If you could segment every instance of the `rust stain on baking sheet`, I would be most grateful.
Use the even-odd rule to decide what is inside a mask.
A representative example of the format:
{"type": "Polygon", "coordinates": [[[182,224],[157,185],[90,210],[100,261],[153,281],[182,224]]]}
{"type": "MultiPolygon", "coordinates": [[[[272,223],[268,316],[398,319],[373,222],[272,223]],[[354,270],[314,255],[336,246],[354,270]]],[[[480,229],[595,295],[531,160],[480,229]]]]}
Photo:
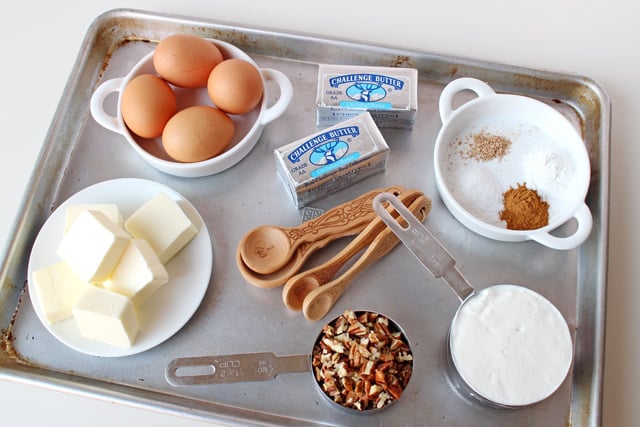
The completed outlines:
{"type": "Polygon", "coordinates": [[[18,299],[18,303],[13,313],[8,326],[6,329],[0,330],[0,365],[5,361],[17,362],[23,364],[28,364],[26,360],[20,356],[13,345],[15,338],[12,333],[12,330],[14,325],[26,291],[28,284],[26,280],[25,283],[18,299]]]}
{"type": "Polygon", "coordinates": [[[413,63],[410,57],[405,55],[400,55],[396,57],[394,61],[391,65],[393,67],[411,67],[413,63]]]}
{"type": "Polygon", "coordinates": [[[513,79],[517,82],[515,83],[519,82],[521,86],[543,91],[546,92],[556,91],[558,89],[557,82],[539,77],[535,76],[515,74],[513,79]]]}
{"type": "Polygon", "coordinates": [[[276,38],[268,38],[258,39],[253,35],[244,33],[231,29],[224,29],[224,30],[208,28],[204,30],[201,36],[212,39],[224,41],[233,45],[244,51],[248,54],[261,54],[273,57],[282,57],[287,58],[296,56],[291,50],[289,45],[276,38]]]}
{"type": "Polygon", "coordinates": [[[97,46],[105,46],[107,47],[99,74],[100,79],[110,62],[114,53],[123,46],[131,42],[155,42],[147,37],[140,36],[137,32],[144,33],[145,27],[139,24],[137,20],[132,18],[121,17],[111,23],[105,23],[100,31],[96,32],[97,46]]]}
{"type": "Polygon", "coordinates": [[[99,74],[101,79],[110,62],[112,58],[114,53],[123,46],[132,42],[137,42],[152,43],[153,41],[146,38],[141,38],[134,36],[130,36],[126,38],[119,40],[114,44],[110,48],[106,53],[99,74]]]}
{"type": "Polygon", "coordinates": [[[217,39],[221,39],[225,40],[230,43],[242,46],[247,46],[256,45],[257,43],[255,39],[247,34],[237,32],[233,31],[221,31],[217,30],[212,32],[216,35],[209,36],[209,38],[217,39]]]}
{"type": "MultiPolygon", "coordinates": [[[[551,80],[542,78],[535,76],[528,76],[516,74],[513,77],[516,86],[533,90],[539,93],[543,93],[554,94],[552,101],[557,104],[565,104],[575,111],[579,120],[578,123],[579,130],[584,139],[587,134],[596,137],[602,132],[601,125],[602,121],[600,119],[603,112],[600,98],[598,93],[587,83],[581,81],[567,80],[551,80]]],[[[597,144],[585,140],[588,150],[592,150],[597,144]]]]}
{"type": "Polygon", "coordinates": [[[574,421],[578,423],[583,420],[590,420],[593,414],[591,396],[593,378],[591,374],[584,371],[574,373],[573,382],[574,380],[572,402],[566,423],[566,427],[574,427],[574,421]],[[580,404],[575,404],[577,400],[580,404]]]}

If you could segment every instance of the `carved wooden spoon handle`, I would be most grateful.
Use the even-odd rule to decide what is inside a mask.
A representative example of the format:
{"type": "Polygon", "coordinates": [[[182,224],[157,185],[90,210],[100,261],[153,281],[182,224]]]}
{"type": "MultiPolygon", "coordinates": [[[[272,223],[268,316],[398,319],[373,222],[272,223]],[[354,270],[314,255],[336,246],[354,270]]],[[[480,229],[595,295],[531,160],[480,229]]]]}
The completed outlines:
{"type": "Polygon", "coordinates": [[[372,204],[374,197],[383,192],[389,192],[397,196],[405,190],[398,186],[385,189],[377,189],[364,194],[352,200],[336,206],[325,212],[321,215],[313,219],[309,220],[298,226],[283,229],[291,241],[293,247],[297,246],[298,242],[319,240],[324,238],[351,228],[360,226],[370,222],[377,217],[372,204]]]}
{"type": "MultiPolygon", "coordinates": [[[[372,243],[378,234],[387,228],[384,222],[378,216],[366,226],[359,235],[358,235],[336,255],[327,261],[317,266],[300,273],[288,279],[283,290],[283,300],[289,309],[296,310],[302,310],[302,303],[304,298],[308,292],[315,288],[331,281],[337,272],[353,257],[372,243]]],[[[408,191],[397,196],[403,204],[409,206],[418,198],[424,194],[419,191],[408,191]]]]}
{"type": "MultiPolygon", "coordinates": [[[[302,310],[306,318],[314,321],[318,320],[326,315],[353,279],[369,266],[377,261],[387,254],[399,243],[399,239],[391,229],[385,227],[376,237],[359,259],[346,271],[341,275],[332,281],[312,291],[304,298],[302,310]]],[[[431,201],[425,196],[421,196],[410,205],[409,209],[421,222],[425,219],[431,208],[431,201]]]]}
{"type": "Polygon", "coordinates": [[[296,227],[282,227],[265,225],[257,227],[248,232],[241,240],[238,246],[242,259],[248,268],[258,273],[265,274],[273,273],[284,266],[296,252],[298,247],[304,243],[318,241],[330,236],[339,235],[374,220],[378,217],[373,209],[373,199],[381,193],[398,195],[403,191],[403,187],[389,187],[368,192],[355,199],[332,208],[317,218],[307,221],[296,227]]]}

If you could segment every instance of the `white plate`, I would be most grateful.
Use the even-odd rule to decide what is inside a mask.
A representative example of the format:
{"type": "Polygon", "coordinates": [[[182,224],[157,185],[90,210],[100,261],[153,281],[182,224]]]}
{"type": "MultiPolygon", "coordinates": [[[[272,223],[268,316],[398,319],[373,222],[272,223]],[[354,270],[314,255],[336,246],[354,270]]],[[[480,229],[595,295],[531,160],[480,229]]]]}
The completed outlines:
{"type": "Polygon", "coordinates": [[[68,199],[53,212],[44,224],[34,242],[28,265],[28,277],[32,278],[32,272],[61,261],[56,254],[56,249],[62,238],[65,219],[65,207],[73,205],[95,203],[116,203],[125,219],[156,194],[164,192],[179,203],[185,212],[198,228],[198,234],[178,254],[165,265],[169,275],[169,281],[145,302],[138,310],[141,329],[132,347],[120,348],[82,337],[73,318],[49,325],[40,307],[35,287],[29,287],[30,297],[37,315],[46,328],[60,341],[71,348],[83,353],[96,356],[115,357],[135,354],[149,349],[163,342],[180,330],[193,315],[203,299],[211,278],[213,254],[209,233],[203,220],[193,205],[177,192],[159,183],[142,179],[125,178],[102,182],[83,189],[68,199]]]}

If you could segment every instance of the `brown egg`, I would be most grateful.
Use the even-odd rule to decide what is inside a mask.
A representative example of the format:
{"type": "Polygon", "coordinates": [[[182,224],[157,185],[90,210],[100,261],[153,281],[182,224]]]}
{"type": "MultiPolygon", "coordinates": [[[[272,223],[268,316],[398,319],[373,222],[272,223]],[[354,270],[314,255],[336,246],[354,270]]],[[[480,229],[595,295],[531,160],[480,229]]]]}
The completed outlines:
{"type": "Polygon", "coordinates": [[[223,61],[214,68],[208,78],[207,88],[209,96],[214,104],[222,110],[230,114],[243,114],[252,110],[261,100],[263,93],[263,84],[262,77],[258,69],[250,63],[240,59],[234,58],[223,61]]]}
{"type": "Polygon", "coordinates": [[[235,130],[235,124],[225,113],[215,107],[201,105],[189,107],[179,112],[171,118],[165,127],[162,136],[162,143],[167,154],[177,161],[184,162],[197,162],[211,158],[223,152],[232,140],[235,130]]]}
{"type": "Polygon", "coordinates": [[[153,56],[153,64],[158,74],[173,85],[186,88],[206,87],[208,77],[212,69],[223,60],[223,55],[215,44],[200,37],[188,34],[175,34],[162,39],[155,48],[153,56]]]}
{"type": "Polygon", "coordinates": [[[171,88],[164,80],[153,74],[142,74],[129,81],[121,95],[121,110],[124,121],[128,128],[135,134],[144,138],[154,138],[160,136],[165,125],[177,110],[176,96],[171,88]]]}

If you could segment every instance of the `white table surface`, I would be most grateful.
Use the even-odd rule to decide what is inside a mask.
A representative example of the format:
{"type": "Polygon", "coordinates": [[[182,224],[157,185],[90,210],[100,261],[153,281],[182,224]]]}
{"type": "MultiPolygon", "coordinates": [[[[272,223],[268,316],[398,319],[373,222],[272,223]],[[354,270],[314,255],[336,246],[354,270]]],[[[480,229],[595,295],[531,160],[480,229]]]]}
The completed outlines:
{"type": "MultiPolygon", "coordinates": [[[[594,78],[605,88],[613,104],[607,331],[604,388],[603,425],[614,427],[636,426],[640,417],[640,336],[636,328],[640,323],[640,286],[636,282],[640,275],[640,228],[638,186],[640,182],[640,55],[638,49],[640,30],[636,5],[623,0],[605,0],[515,2],[506,0],[427,2],[421,0],[365,1],[324,0],[315,2],[275,0],[200,1],[196,0],[130,0],[126,2],[95,0],[85,2],[32,0],[10,2],[3,7],[0,29],[1,140],[0,145],[0,243],[3,248],[14,222],[22,195],[84,36],[92,20],[107,10],[126,7],[234,22],[248,26],[264,26],[419,49],[433,52],[584,75],[594,78]],[[361,19],[361,13],[374,8],[382,13],[382,22],[372,22],[370,14],[361,19]]],[[[196,426],[205,423],[18,383],[0,381],[0,404],[3,425],[22,425],[111,426],[121,422],[160,426],[196,426]]]]}

